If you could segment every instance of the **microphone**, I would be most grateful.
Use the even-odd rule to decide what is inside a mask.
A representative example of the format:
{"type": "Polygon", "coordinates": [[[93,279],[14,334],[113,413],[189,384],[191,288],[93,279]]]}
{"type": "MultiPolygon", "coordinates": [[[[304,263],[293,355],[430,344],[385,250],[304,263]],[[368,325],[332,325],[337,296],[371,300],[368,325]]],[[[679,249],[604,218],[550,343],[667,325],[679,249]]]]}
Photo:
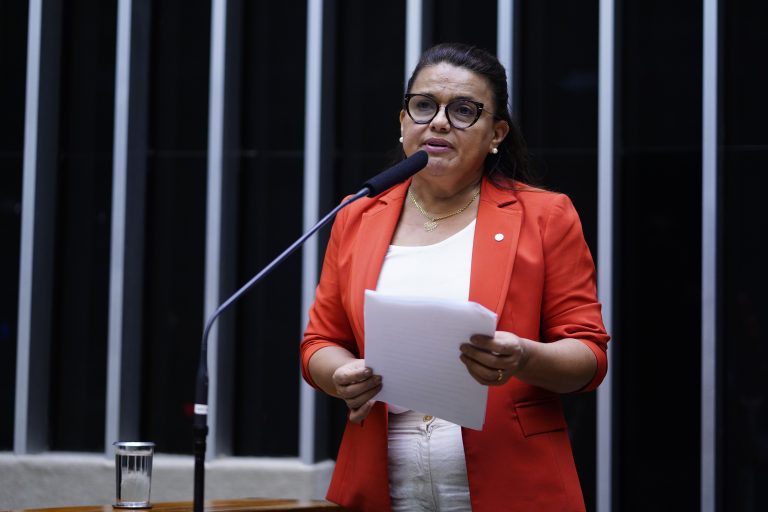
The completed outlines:
{"type": "Polygon", "coordinates": [[[369,189],[368,197],[373,197],[408,178],[425,167],[428,161],[428,155],[426,151],[420,150],[404,160],[375,176],[364,183],[364,187],[369,189]]]}
{"type": "Polygon", "coordinates": [[[421,150],[365,182],[362,189],[341,203],[265,267],[217,308],[207,321],[203,333],[199,363],[196,380],[193,428],[194,434],[194,489],[193,512],[203,512],[204,492],[204,464],[206,447],[208,403],[208,392],[207,341],[210,330],[215,320],[230,306],[294,252],[311,236],[330,221],[344,207],[365,196],[373,197],[408,178],[425,167],[428,161],[428,154],[421,150]]]}

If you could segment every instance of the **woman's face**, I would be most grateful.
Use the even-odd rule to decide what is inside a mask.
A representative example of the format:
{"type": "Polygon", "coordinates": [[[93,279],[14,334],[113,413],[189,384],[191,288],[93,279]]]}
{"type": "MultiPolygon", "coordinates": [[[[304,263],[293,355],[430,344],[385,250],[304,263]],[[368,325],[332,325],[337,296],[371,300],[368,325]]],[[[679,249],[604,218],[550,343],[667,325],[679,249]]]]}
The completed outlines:
{"type": "Polygon", "coordinates": [[[483,171],[484,160],[492,148],[496,148],[510,130],[506,121],[497,121],[489,112],[483,112],[475,124],[463,130],[452,127],[446,118],[444,105],[457,99],[466,99],[481,102],[488,111],[494,112],[493,95],[486,79],[468,70],[444,62],[436,65],[423,68],[415,78],[410,93],[426,95],[435,99],[440,106],[437,115],[428,124],[416,124],[403,109],[400,114],[404,153],[409,156],[419,150],[426,150],[429,155],[429,162],[426,168],[420,172],[420,176],[438,179],[442,178],[447,187],[453,182],[459,187],[479,179],[483,171]]]}

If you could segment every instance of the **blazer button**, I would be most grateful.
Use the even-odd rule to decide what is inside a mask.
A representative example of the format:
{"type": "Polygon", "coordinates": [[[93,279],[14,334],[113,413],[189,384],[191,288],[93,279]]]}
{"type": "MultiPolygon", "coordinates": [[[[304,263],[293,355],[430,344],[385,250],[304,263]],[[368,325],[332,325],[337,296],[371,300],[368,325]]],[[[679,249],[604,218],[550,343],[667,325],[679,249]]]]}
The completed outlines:
{"type": "Polygon", "coordinates": [[[504,235],[501,233],[497,233],[494,237],[494,239],[498,242],[502,241],[504,239],[504,235]]]}

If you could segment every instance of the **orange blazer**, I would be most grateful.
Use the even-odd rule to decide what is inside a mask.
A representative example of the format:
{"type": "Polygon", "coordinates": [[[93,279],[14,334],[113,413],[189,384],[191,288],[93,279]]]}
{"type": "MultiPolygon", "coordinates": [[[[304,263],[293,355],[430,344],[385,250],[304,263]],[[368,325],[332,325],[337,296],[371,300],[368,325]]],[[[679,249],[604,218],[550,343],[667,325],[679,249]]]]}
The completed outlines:
{"type": "MultiPolygon", "coordinates": [[[[483,179],[473,245],[469,298],[498,313],[498,329],[544,343],[566,338],[577,338],[595,353],[598,371],[582,391],[595,389],[607,372],[606,348],[608,339],[596,297],[594,262],[586,245],[577,213],[567,196],[531,188],[514,191],[503,190],[483,179]]],[[[475,512],[506,510],[543,512],[585,510],[559,395],[513,378],[503,386],[490,386],[484,430],[462,429],[472,508],[475,512]]],[[[363,318],[364,289],[376,289],[379,273],[404,204],[408,181],[373,198],[359,200],[340,212],[333,225],[320,280],[301,347],[303,377],[315,387],[306,367],[315,351],[328,346],[342,346],[360,358],[365,356],[365,334],[363,318]]],[[[378,401],[363,424],[347,423],[327,498],[352,510],[389,511],[387,424],[387,405],[378,401]]]]}

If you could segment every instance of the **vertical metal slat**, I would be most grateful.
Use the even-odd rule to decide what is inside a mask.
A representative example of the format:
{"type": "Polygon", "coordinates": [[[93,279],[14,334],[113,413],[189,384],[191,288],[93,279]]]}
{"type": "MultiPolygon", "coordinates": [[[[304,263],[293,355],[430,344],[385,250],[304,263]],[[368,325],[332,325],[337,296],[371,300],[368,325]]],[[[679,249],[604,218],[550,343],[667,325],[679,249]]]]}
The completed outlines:
{"type": "Polygon", "coordinates": [[[702,114],[702,249],[702,292],[701,319],[702,323],[701,368],[701,470],[700,478],[701,508],[702,512],[715,512],[717,501],[716,469],[717,465],[717,368],[716,361],[718,320],[717,295],[718,230],[717,226],[718,206],[717,196],[718,150],[718,0],[703,0],[703,58],[702,91],[703,95],[702,114]]]}
{"type": "MultiPolygon", "coordinates": [[[[309,0],[307,16],[305,110],[304,174],[303,191],[303,231],[309,230],[318,220],[320,185],[322,81],[323,0],[309,0]]],[[[306,464],[314,463],[315,454],[314,429],[315,409],[315,391],[301,379],[300,386],[299,436],[299,457],[306,464]]],[[[305,244],[302,251],[302,312],[301,316],[302,328],[308,323],[308,310],[314,299],[314,292],[317,281],[318,242],[316,237],[311,237],[305,244]]]]}
{"type": "Polygon", "coordinates": [[[507,78],[507,84],[509,103],[508,107],[513,114],[516,112],[514,79],[515,59],[515,0],[498,0],[497,5],[497,57],[506,70],[507,78]]]}
{"type": "MultiPolygon", "coordinates": [[[[599,299],[603,306],[603,316],[607,330],[612,333],[613,303],[613,273],[614,165],[614,125],[615,111],[614,98],[615,70],[614,61],[615,39],[615,0],[600,0],[599,41],[598,153],[598,275],[599,299]]],[[[609,364],[608,372],[604,381],[598,390],[597,405],[597,512],[610,512],[612,507],[613,479],[613,463],[615,456],[612,451],[612,404],[613,386],[611,349],[608,353],[609,364]]]]}
{"type": "MultiPolygon", "coordinates": [[[[204,321],[208,319],[221,303],[221,253],[222,231],[223,173],[223,148],[226,39],[226,22],[227,0],[213,0],[211,15],[208,134],[207,189],[206,234],[204,312],[204,321]]],[[[217,399],[219,383],[218,361],[219,357],[219,328],[215,323],[210,331],[208,340],[209,396],[209,410],[208,421],[209,431],[207,459],[213,459],[218,453],[218,433],[219,403],[217,399]]]]}

